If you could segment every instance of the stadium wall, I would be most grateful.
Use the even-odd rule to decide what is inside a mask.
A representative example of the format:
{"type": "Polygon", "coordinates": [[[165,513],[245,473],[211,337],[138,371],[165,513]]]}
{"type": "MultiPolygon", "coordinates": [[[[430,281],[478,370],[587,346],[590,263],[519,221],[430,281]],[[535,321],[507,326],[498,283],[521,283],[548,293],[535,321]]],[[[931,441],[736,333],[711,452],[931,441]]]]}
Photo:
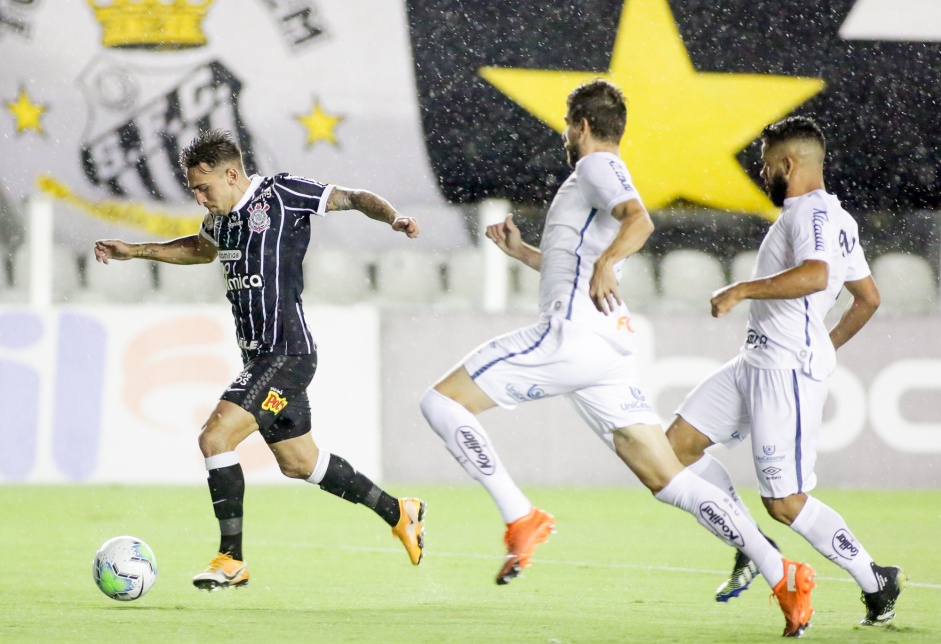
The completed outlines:
{"type": "MultiPolygon", "coordinates": [[[[224,306],[111,307],[89,308],[0,308],[0,389],[3,393],[3,416],[0,425],[0,482],[202,483],[206,471],[196,442],[199,431],[221,394],[241,369],[230,310],[224,306]]],[[[318,308],[311,312],[312,330],[320,343],[318,372],[310,392],[315,434],[322,445],[346,456],[369,475],[381,478],[379,407],[379,313],[374,307],[318,308]]],[[[257,432],[237,449],[249,482],[286,481],[257,432]]]]}
{"type": "MultiPolygon", "coordinates": [[[[195,437],[218,396],[240,370],[230,315],[225,306],[114,306],[108,307],[0,308],[0,388],[4,400],[0,436],[0,482],[63,483],[201,483],[205,475],[195,437]]],[[[392,310],[358,307],[312,307],[308,312],[319,347],[319,368],[310,392],[317,443],[345,456],[372,477],[390,481],[466,484],[470,481],[422,419],[417,403],[423,391],[480,342],[533,321],[531,315],[392,310]]],[[[818,470],[821,486],[861,488],[941,488],[941,341],[937,337],[938,316],[892,318],[877,316],[840,354],[840,367],[832,380],[818,470]]],[[[482,416],[491,438],[519,483],[559,485],[637,485],[636,480],[562,399],[544,399],[511,412],[495,409],[482,416]]],[[[740,314],[718,320],[705,316],[654,315],[634,320],[646,351],[639,356],[656,407],[664,421],[695,383],[736,353],[745,319],[740,314]]],[[[285,482],[261,438],[255,435],[238,449],[249,482],[285,482]]],[[[716,449],[738,483],[754,484],[749,449],[744,446],[734,450],[716,449]]]]}
{"type": "MultiPolygon", "coordinates": [[[[840,365],[831,381],[817,470],[820,486],[859,488],[941,488],[941,347],[937,316],[891,318],[878,316],[838,354],[840,365]]],[[[416,402],[425,389],[479,343],[533,321],[530,315],[453,315],[385,313],[382,320],[383,418],[383,460],[386,479],[456,484],[470,480],[423,421],[416,402]]],[[[563,399],[548,399],[522,405],[512,412],[495,408],[481,417],[502,459],[520,484],[577,485],[638,485],[634,477],[563,399]]],[[[741,313],[717,320],[706,315],[684,316],[658,315],[636,320],[637,333],[646,336],[648,351],[639,358],[659,415],[668,423],[678,402],[702,379],[737,353],[746,321],[741,313]]],[[[717,457],[728,465],[736,483],[755,485],[750,449],[744,445],[732,450],[714,448],[717,457]]]]}

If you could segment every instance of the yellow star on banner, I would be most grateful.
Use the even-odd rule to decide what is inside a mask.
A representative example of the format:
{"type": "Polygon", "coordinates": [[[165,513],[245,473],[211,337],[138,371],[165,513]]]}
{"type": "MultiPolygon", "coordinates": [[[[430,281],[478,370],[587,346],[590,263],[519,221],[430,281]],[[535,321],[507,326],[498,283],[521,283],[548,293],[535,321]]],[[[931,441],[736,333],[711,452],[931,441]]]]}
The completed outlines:
{"type": "Polygon", "coordinates": [[[338,142],[333,131],[339,123],[343,120],[343,116],[336,116],[328,114],[324,112],[319,101],[315,99],[313,108],[309,114],[294,117],[306,127],[307,131],[307,147],[311,147],[320,141],[325,141],[337,146],[338,142]]]}
{"type": "Polygon", "coordinates": [[[565,128],[566,96],[579,84],[599,77],[615,83],[624,91],[628,104],[628,127],[619,149],[648,208],[654,211],[680,198],[718,209],[757,213],[771,220],[778,211],[740,165],[735,156],[759,136],[764,126],[787,115],[796,107],[823,89],[823,80],[769,75],[698,72],[693,66],[666,0],[625,0],[608,72],[556,71],[485,67],[480,69],[481,76],[536,117],[560,133],[565,128]]]}
{"type": "Polygon", "coordinates": [[[43,133],[41,117],[46,110],[47,106],[32,102],[25,89],[20,88],[17,100],[14,102],[6,102],[7,108],[15,118],[16,122],[16,129],[17,135],[28,130],[33,130],[41,134],[43,133]]]}

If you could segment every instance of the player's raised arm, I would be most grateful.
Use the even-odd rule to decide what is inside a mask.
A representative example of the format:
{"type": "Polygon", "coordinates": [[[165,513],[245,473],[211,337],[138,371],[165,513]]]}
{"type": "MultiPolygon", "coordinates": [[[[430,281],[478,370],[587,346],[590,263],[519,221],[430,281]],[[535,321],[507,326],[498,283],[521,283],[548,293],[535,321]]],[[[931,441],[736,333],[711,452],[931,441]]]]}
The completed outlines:
{"type": "Polygon", "coordinates": [[[495,224],[489,225],[486,230],[486,235],[498,248],[511,257],[520,261],[536,271],[540,271],[542,258],[541,251],[535,247],[523,242],[519,229],[513,221],[513,214],[508,214],[505,221],[495,224]]]}
{"type": "Polygon", "coordinates": [[[829,268],[827,262],[816,260],[807,260],[799,265],[769,276],[733,284],[718,290],[711,295],[712,317],[721,317],[730,311],[744,299],[797,299],[824,290],[827,286],[829,268]]]}
{"type": "Polygon", "coordinates": [[[327,211],[342,210],[357,210],[374,220],[387,222],[396,231],[405,233],[409,238],[416,238],[419,234],[419,225],[417,219],[401,215],[387,200],[369,191],[349,189],[336,186],[330,192],[327,203],[327,211]]]}
{"type": "Polygon", "coordinates": [[[617,263],[640,250],[654,229],[654,225],[642,203],[637,199],[631,199],[615,206],[611,211],[612,216],[620,222],[620,228],[616,237],[604,252],[596,260],[589,286],[589,294],[596,308],[607,315],[622,303],[617,290],[618,283],[614,268],[617,263]]]}
{"type": "Polygon", "coordinates": [[[126,260],[136,258],[153,260],[167,263],[184,265],[208,263],[216,258],[217,250],[214,245],[197,234],[179,238],[165,242],[133,243],[128,243],[121,240],[112,239],[96,241],[94,249],[96,261],[107,264],[110,260],[126,260]]]}

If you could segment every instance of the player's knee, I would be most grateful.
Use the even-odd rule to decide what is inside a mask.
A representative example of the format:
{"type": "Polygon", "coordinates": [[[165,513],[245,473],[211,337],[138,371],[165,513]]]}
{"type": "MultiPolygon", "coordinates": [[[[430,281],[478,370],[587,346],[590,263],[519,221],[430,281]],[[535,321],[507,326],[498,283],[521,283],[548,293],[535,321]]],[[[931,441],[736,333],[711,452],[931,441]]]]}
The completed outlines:
{"type": "Polygon", "coordinates": [[[307,479],[311,476],[313,469],[313,464],[293,460],[289,462],[279,462],[279,467],[283,475],[286,477],[294,479],[307,479]]]}
{"type": "Polygon", "coordinates": [[[705,447],[708,443],[704,436],[681,418],[677,416],[666,432],[666,437],[673,451],[681,463],[685,467],[694,463],[702,457],[705,451],[705,447]]]}
{"type": "Polygon", "coordinates": [[[424,393],[420,401],[420,408],[423,415],[428,423],[435,432],[444,438],[443,432],[451,425],[445,421],[448,415],[448,406],[455,404],[460,404],[447,396],[439,392],[433,388],[429,388],[424,393]]]}
{"type": "Polygon", "coordinates": [[[225,433],[221,431],[215,426],[207,425],[202,428],[198,438],[198,443],[202,453],[205,458],[231,450],[226,439],[225,433]]]}
{"type": "Polygon", "coordinates": [[[774,499],[762,497],[762,500],[769,515],[774,519],[782,524],[790,526],[800,512],[806,500],[806,495],[802,494],[795,494],[787,497],[774,499]]]}
{"type": "Polygon", "coordinates": [[[791,521],[783,507],[778,505],[770,505],[766,504],[767,511],[770,517],[783,524],[790,525],[791,521]]]}

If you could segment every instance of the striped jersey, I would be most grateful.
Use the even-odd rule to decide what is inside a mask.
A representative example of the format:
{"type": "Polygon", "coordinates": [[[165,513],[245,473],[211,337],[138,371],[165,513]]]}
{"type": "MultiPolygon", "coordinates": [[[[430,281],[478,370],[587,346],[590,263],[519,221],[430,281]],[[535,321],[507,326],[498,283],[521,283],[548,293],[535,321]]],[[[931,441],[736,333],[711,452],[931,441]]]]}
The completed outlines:
{"type": "Polygon", "coordinates": [[[836,197],[820,189],[803,195],[786,199],[780,216],[770,228],[760,246],[752,279],[766,277],[797,266],[808,260],[816,260],[828,263],[829,277],[826,289],[800,298],[786,299],[749,300],[747,337],[741,351],[744,359],[756,367],[771,369],[800,369],[814,380],[825,380],[836,367],[835,351],[825,324],[825,317],[835,304],[845,282],[863,279],[871,274],[858,238],[858,227],[851,215],[844,210],[836,197]]]}
{"type": "MultiPolygon", "coordinates": [[[[633,349],[632,330],[628,308],[623,303],[607,316],[596,309],[589,295],[589,283],[595,262],[614,240],[620,229],[620,222],[611,215],[612,208],[626,201],[640,198],[625,164],[617,155],[607,152],[595,152],[580,159],[571,174],[558,190],[547,213],[541,244],[540,310],[543,315],[563,318],[587,327],[613,340],[615,344],[629,351],[633,349]]],[[[615,267],[616,276],[620,281],[623,261],[615,267]]]]}
{"type": "Polygon", "coordinates": [[[265,354],[305,355],[314,353],[316,348],[305,319],[302,304],[303,279],[302,264],[311,238],[310,215],[325,216],[328,198],[333,186],[286,174],[270,177],[253,175],[244,196],[229,214],[222,216],[207,214],[199,233],[218,248],[217,257],[223,267],[228,299],[232,307],[238,342],[244,362],[265,354]]]}

